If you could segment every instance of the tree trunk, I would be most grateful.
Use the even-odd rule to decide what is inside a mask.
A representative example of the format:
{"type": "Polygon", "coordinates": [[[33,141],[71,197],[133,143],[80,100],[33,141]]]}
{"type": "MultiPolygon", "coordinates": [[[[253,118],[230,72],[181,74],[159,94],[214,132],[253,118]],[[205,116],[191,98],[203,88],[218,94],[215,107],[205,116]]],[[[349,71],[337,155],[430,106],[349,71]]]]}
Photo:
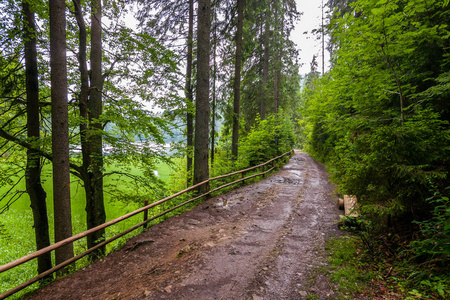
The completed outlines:
{"type": "Polygon", "coordinates": [[[194,130],[193,123],[194,115],[192,111],[193,109],[193,95],[191,79],[192,75],[193,46],[193,25],[194,11],[193,13],[194,5],[193,0],[189,0],[189,25],[187,43],[187,54],[186,77],[186,82],[185,86],[186,100],[187,115],[186,116],[187,126],[186,130],[187,140],[187,164],[186,168],[187,172],[187,187],[191,186],[192,180],[192,166],[193,144],[194,130]]]}
{"type": "Polygon", "coordinates": [[[263,64],[263,85],[262,92],[263,94],[261,98],[261,112],[260,114],[261,120],[265,120],[267,111],[268,89],[268,85],[269,63],[269,44],[270,40],[269,39],[270,21],[269,17],[270,5],[270,1],[266,1],[268,7],[265,12],[265,25],[263,41],[264,45],[263,64]]]}
{"type": "Polygon", "coordinates": [[[322,48],[322,77],[324,76],[325,62],[325,57],[324,52],[325,48],[324,43],[324,7],[323,0],[322,0],[321,7],[321,30],[322,48]]]}
{"type": "MultiPolygon", "coordinates": [[[[97,8],[93,3],[92,14],[99,14],[95,17],[92,16],[91,39],[91,84],[93,88],[91,89],[89,82],[89,73],[87,67],[87,32],[81,8],[81,4],[79,0],[73,0],[75,8],[75,14],[79,28],[79,53],[78,57],[81,82],[81,87],[79,99],[79,105],[81,121],[80,126],[80,132],[83,164],[82,167],[82,179],[84,184],[85,190],[87,221],[87,229],[92,228],[104,223],[106,219],[104,205],[103,193],[102,170],[103,166],[101,148],[99,153],[94,144],[101,143],[101,134],[100,137],[100,142],[96,141],[98,137],[98,130],[101,130],[101,124],[97,121],[101,112],[101,91],[102,82],[101,75],[101,62],[95,61],[101,58],[101,29],[98,24],[101,19],[101,7],[97,8]],[[97,106],[100,102],[100,108],[97,106]]],[[[87,246],[90,248],[103,241],[104,229],[92,234],[87,237],[87,246]]],[[[94,259],[103,255],[105,250],[103,247],[90,255],[94,259]]]]}
{"type": "MultiPolygon", "coordinates": [[[[194,172],[194,184],[201,182],[209,178],[209,145],[208,141],[209,133],[209,82],[210,72],[209,68],[210,48],[210,15],[211,5],[210,0],[198,0],[198,42],[197,55],[198,59],[197,68],[197,83],[196,104],[195,125],[194,172]]],[[[199,188],[199,192],[204,192],[209,189],[209,185],[204,185],[199,188]]]]}
{"type": "MultiPolygon", "coordinates": [[[[274,72],[274,104],[273,102],[274,108],[274,113],[277,114],[278,112],[278,79],[279,71],[278,73],[279,63],[279,53],[277,49],[275,49],[275,53],[274,66],[275,67],[274,72]]],[[[275,31],[277,34],[279,29],[278,26],[278,5],[279,4],[275,3],[275,31]]],[[[280,47],[280,39],[278,38],[275,44],[276,44],[276,48],[280,47]]]]}
{"type": "Polygon", "coordinates": [[[277,101],[275,103],[275,113],[278,113],[281,101],[281,95],[280,90],[281,92],[283,87],[282,72],[281,72],[283,61],[282,63],[283,51],[283,45],[284,33],[283,35],[284,29],[284,14],[282,15],[281,28],[281,44],[278,48],[277,59],[277,66],[276,70],[277,74],[276,76],[277,80],[277,84],[276,97],[277,101]]]}
{"type": "MultiPolygon", "coordinates": [[[[23,1],[23,12],[25,20],[24,30],[25,52],[26,85],[27,105],[27,130],[28,138],[30,142],[39,140],[40,136],[39,97],[38,68],[35,31],[36,30],[34,13],[30,11],[29,3],[23,1]]],[[[46,193],[43,188],[41,182],[40,155],[34,150],[29,149],[27,153],[26,182],[26,190],[29,195],[33,214],[36,243],[36,250],[39,250],[50,245],[49,228],[46,203],[46,193]]],[[[37,258],[38,264],[38,273],[41,274],[52,267],[51,253],[47,253],[37,258]]],[[[54,277],[50,275],[43,279],[45,280],[54,277]]]]}
{"type": "Polygon", "coordinates": [[[239,120],[240,98],[240,83],[241,75],[242,53],[242,40],[243,22],[244,4],[244,0],[237,0],[237,11],[238,15],[236,37],[236,46],[235,63],[234,90],[234,96],[233,107],[234,107],[232,135],[232,155],[233,159],[237,159],[238,155],[239,137],[239,120]]]}
{"type": "Polygon", "coordinates": [[[80,135],[82,159],[82,169],[83,171],[81,175],[85,187],[88,186],[87,181],[88,168],[90,164],[90,149],[88,139],[88,109],[87,105],[89,94],[89,74],[87,66],[87,32],[81,8],[81,4],[80,0],[73,0],[75,10],[74,10],[79,29],[79,50],[78,57],[80,76],[81,87],[78,102],[80,117],[81,120],[80,125],[80,135]]]}
{"type": "MultiPolygon", "coordinates": [[[[55,243],[72,236],[70,192],[69,144],[68,117],[67,84],[66,49],[66,38],[65,1],[59,0],[49,0],[50,28],[50,59],[51,75],[51,99],[52,107],[51,111],[52,121],[52,142],[53,164],[53,191],[54,213],[55,243]]],[[[59,264],[73,256],[73,242],[55,250],[55,263],[59,264]]]]}
{"type": "Polygon", "coordinates": [[[275,65],[274,82],[274,113],[277,114],[279,109],[280,101],[280,96],[281,76],[281,65],[282,63],[281,58],[283,54],[282,50],[283,48],[284,24],[284,13],[281,7],[281,13],[277,3],[275,5],[275,14],[276,18],[275,23],[275,32],[281,32],[278,37],[277,46],[274,65],[275,65]],[[281,15],[281,19],[279,19],[279,15],[281,15]]]}
{"type": "MultiPolygon", "coordinates": [[[[212,169],[214,165],[215,145],[215,133],[216,111],[216,74],[217,68],[216,64],[217,46],[217,32],[215,27],[216,23],[214,26],[213,41],[214,45],[213,46],[213,77],[212,84],[213,82],[212,93],[212,109],[211,132],[211,148],[210,152],[211,162],[211,167],[212,169]]],[[[214,15],[213,19],[215,24],[217,21],[217,15],[216,8],[214,8],[214,15]]]]}
{"type": "MultiPolygon", "coordinates": [[[[87,229],[89,229],[105,223],[106,219],[103,190],[103,165],[102,142],[102,133],[103,127],[100,118],[102,114],[102,92],[103,88],[102,67],[102,30],[101,25],[102,11],[101,0],[92,0],[91,23],[91,53],[90,62],[91,66],[90,79],[91,84],[90,89],[88,105],[90,130],[89,131],[89,141],[91,153],[90,158],[91,162],[90,169],[88,173],[86,194],[87,229]]],[[[105,230],[103,229],[92,234],[87,237],[87,241],[88,249],[103,241],[105,230]]],[[[104,254],[105,247],[102,247],[93,256],[100,256],[104,254]]]]}

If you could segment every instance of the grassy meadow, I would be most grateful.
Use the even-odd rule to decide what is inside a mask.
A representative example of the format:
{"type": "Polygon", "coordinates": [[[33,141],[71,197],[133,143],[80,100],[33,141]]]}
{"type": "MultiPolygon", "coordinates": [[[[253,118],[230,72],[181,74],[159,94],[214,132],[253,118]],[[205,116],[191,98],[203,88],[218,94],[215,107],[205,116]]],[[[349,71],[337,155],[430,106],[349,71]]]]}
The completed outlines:
{"type": "MultiPolygon", "coordinates": [[[[8,210],[0,215],[0,266],[8,263],[35,251],[35,243],[32,212],[27,194],[23,194],[8,210]]],[[[71,177],[72,230],[74,234],[86,231],[86,219],[84,190],[79,178],[71,177]]],[[[33,260],[20,266],[0,274],[0,294],[24,282],[37,275],[37,261],[33,260]]],[[[105,192],[105,204],[107,221],[114,219],[139,208],[141,204],[131,201],[118,201],[111,195],[105,192]]],[[[51,243],[54,243],[53,220],[53,208],[51,170],[43,169],[44,188],[47,194],[47,202],[51,243]]],[[[111,237],[142,221],[142,213],[138,215],[107,228],[106,238],[111,237]]],[[[160,179],[167,182],[172,171],[171,167],[164,163],[159,163],[156,168],[160,179]]],[[[120,247],[129,237],[141,233],[139,229],[107,245],[108,252],[120,247]]],[[[85,238],[75,242],[74,248],[76,255],[86,249],[86,243],[85,238]]],[[[36,288],[38,284],[35,284],[11,297],[15,300],[25,293],[36,288]]],[[[77,263],[77,269],[89,263],[87,259],[81,259],[77,263]]],[[[114,177],[105,177],[105,185],[114,183],[114,177]]],[[[25,191],[25,181],[23,180],[16,189],[25,191]]],[[[139,175],[139,170],[131,168],[131,173],[139,175]]],[[[0,187],[1,194],[10,187],[0,187]]],[[[159,199],[148,199],[154,201],[159,199]]]]}

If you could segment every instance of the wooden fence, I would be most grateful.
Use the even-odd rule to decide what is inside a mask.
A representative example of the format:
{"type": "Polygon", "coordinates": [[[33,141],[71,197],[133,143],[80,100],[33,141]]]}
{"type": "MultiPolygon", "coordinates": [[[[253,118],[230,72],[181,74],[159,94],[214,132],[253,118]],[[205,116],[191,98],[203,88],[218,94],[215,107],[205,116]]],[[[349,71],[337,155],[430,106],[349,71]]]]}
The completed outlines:
{"type": "Polygon", "coordinates": [[[254,177],[264,175],[275,169],[277,160],[280,160],[293,153],[293,149],[262,164],[228,174],[219,176],[206,180],[170,196],[145,206],[141,208],[115,219],[68,238],[32,253],[7,264],[0,266],[0,274],[38,257],[82,238],[97,231],[118,223],[142,212],[147,215],[148,210],[176,197],[196,189],[205,184],[209,187],[209,183],[215,180],[241,174],[241,178],[208,191],[203,194],[186,201],[154,216],[150,218],[144,218],[144,221],[112,237],[60,264],[50,269],[4,293],[0,294],[0,300],[8,297],[30,285],[59,270],[69,265],[109,243],[158,218],[185,205],[219,190],[254,177]],[[249,171],[257,169],[262,167],[262,172],[245,177],[244,174],[249,171]],[[267,166],[270,168],[265,170],[267,166]]]}

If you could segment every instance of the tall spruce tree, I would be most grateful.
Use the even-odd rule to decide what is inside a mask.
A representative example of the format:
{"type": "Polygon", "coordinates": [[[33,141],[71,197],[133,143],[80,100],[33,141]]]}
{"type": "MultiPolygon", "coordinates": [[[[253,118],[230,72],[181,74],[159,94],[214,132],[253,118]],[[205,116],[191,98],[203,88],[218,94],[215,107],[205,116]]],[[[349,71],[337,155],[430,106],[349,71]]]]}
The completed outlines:
{"type": "Polygon", "coordinates": [[[264,25],[261,25],[264,27],[263,38],[263,48],[264,46],[263,55],[263,73],[262,78],[261,101],[260,116],[262,121],[266,118],[268,97],[268,91],[269,63],[270,31],[270,0],[266,0],[266,6],[264,12],[264,25]]]}
{"type": "MultiPolygon", "coordinates": [[[[86,200],[86,204],[87,228],[90,229],[104,223],[106,219],[103,194],[103,170],[102,135],[102,125],[99,120],[102,110],[102,88],[103,84],[101,64],[102,49],[101,32],[101,8],[100,3],[92,2],[91,13],[91,41],[90,62],[91,68],[90,73],[87,67],[87,28],[83,16],[81,2],[78,0],[73,0],[75,17],[77,21],[79,32],[79,42],[78,65],[80,76],[80,91],[78,97],[79,114],[81,118],[80,127],[80,137],[82,157],[82,162],[81,167],[82,171],[80,175],[84,183],[86,200]]],[[[87,245],[89,249],[104,240],[104,229],[87,236],[87,245]]],[[[93,258],[101,256],[104,252],[103,247],[93,254],[93,258]]]]}
{"type": "MultiPolygon", "coordinates": [[[[197,55],[198,59],[197,66],[197,79],[196,102],[195,127],[194,154],[194,184],[199,183],[209,178],[209,145],[208,141],[209,135],[209,114],[210,110],[209,105],[210,57],[210,35],[211,13],[211,5],[210,0],[199,0],[198,7],[197,55]]],[[[198,191],[203,192],[209,189],[209,185],[202,185],[198,191]]]]}
{"type": "Polygon", "coordinates": [[[215,153],[215,139],[216,131],[217,97],[217,91],[216,87],[217,77],[217,50],[218,44],[217,46],[218,41],[217,26],[217,12],[218,8],[216,4],[213,8],[213,58],[212,91],[211,116],[211,135],[210,139],[211,147],[210,151],[211,169],[214,165],[215,153]]]}
{"type": "MultiPolygon", "coordinates": [[[[51,99],[52,107],[51,111],[52,121],[52,142],[53,164],[53,188],[55,240],[56,242],[66,239],[72,235],[72,226],[70,192],[69,140],[68,119],[67,82],[66,49],[66,33],[65,0],[49,0],[50,26],[50,57],[51,79],[51,99]]],[[[72,242],[55,250],[55,261],[57,265],[70,258],[74,255],[72,242]]]]}
{"type": "MultiPolygon", "coordinates": [[[[89,168],[87,176],[89,176],[92,194],[86,197],[87,227],[92,228],[105,222],[106,216],[104,204],[103,181],[103,170],[102,135],[103,125],[101,119],[103,108],[102,100],[103,86],[102,59],[102,7],[101,0],[93,0],[91,4],[91,50],[90,63],[91,67],[90,74],[90,90],[88,104],[90,129],[89,136],[90,160],[90,165],[85,167],[89,168]]],[[[91,247],[104,240],[104,230],[100,230],[95,233],[87,236],[88,247],[91,247]]],[[[101,255],[104,249],[100,249],[98,255],[101,255]]]]}
{"type": "Polygon", "coordinates": [[[194,0],[189,0],[189,9],[188,28],[187,45],[186,68],[186,82],[185,86],[186,102],[186,135],[187,139],[186,144],[187,150],[187,164],[186,168],[187,174],[187,186],[189,187],[192,181],[192,176],[193,150],[193,146],[194,128],[193,124],[194,118],[193,96],[192,79],[193,46],[193,36],[194,14],[194,0]]]}
{"type": "Polygon", "coordinates": [[[235,63],[235,67],[233,89],[234,94],[233,99],[233,119],[232,142],[232,153],[233,159],[237,159],[238,155],[239,139],[239,129],[240,107],[240,93],[241,77],[242,55],[242,38],[243,32],[244,10],[245,0],[237,0],[237,19],[236,40],[235,63]]]}
{"type": "MultiPolygon", "coordinates": [[[[35,15],[30,9],[30,5],[26,0],[22,2],[24,21],[23,37],[25,46],[24,49],[26,80],[26,89],[27,131],[27,135],[29,142],[33,144],[35,148],[39,148],[40,130],[39,86],[38,75],[37,46],[35,15]]],[[[49,227],[48,220],[46,200],[46,193],[42,187],[41,176],[41,157],[39,151],[32,149],[27,149],[27,156],[26,179],[26,188],[30,199],[33,216],[36,244],[37,251],[50,245],[49,227]]],[[[38,271],[39,275],[52,267],[51,253],[47,253],[38,257],[38,271]]]]}
{"type": "Polygon", "coordinates": [[[171,113],[181,119],[186,121],[186,160],[187,186],[192,185],[192,175],[194,147],[194,119],[195,115],[194,94],[194,55],[195,38],[194,34],[195,30],[194,0],[190,0],[186,1],[182,0],[172,1],[154,0],[140,1],[146,4],[137,14],[142,30],[148,33],[156,38],[169,48],[176,52],[185,63],[184,91],[185,97],[183,106],[175,105],[176,107],[171,108],[171,113]],[[186,47],[179,47],[179,42],[186,39],[186,47]]]}

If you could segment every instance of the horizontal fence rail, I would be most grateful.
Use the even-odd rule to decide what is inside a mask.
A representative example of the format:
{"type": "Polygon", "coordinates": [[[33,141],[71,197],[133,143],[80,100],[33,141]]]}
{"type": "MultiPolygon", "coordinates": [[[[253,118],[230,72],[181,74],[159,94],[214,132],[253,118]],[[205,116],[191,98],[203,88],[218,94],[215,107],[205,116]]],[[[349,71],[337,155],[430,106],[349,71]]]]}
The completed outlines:
{"type": "Polygon", "coordinates": [[[293,149],[262,164],[227,174],[214,177],[199,183],[190,187],[165,198],[152,203],[120,217],[80,233],[51,245],[11,262],[4,265],[0,266],[0,274],[13,268],[23,264],[44,254],[55,250],[63,246],[85,237],[99,230],[104,229],[138,214],[142,212],[146,213],[150,209],[188,192],[195,190],[201,186],[216,180],[229,177],[235,175],[242,174],[242,178],[210,190],[203,194],[195,197],[164,211],[150,218],[144,218],[144,221],[102,242],[50,269],[4,293],[0,294],[0,299],[6,298],[51,274],[69,265],[111,242],[160,217],[185,205],[215,192],[224,188],[255,177],[267,174],[275,169],[275,162],[293,153],[293,149]],[[245,177],[243,176],[247,172],[270,165],[271,163],[271,168],[262,172],[245,177]]]}

